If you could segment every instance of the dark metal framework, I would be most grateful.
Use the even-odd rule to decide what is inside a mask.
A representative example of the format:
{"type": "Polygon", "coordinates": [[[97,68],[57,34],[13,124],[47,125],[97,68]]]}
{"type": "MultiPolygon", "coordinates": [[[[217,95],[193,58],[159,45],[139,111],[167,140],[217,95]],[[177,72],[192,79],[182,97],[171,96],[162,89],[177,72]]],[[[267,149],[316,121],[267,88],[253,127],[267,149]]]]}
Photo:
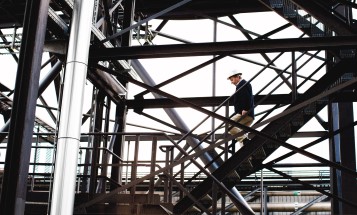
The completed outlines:
{"type": "MultiPolygon", "coordinates": [[[[328,201],[330,214],[357,214],[357,205],[354,198],[357,191],[356,172],[354,104],[357,100],[357,62],[356,58],[357,38],[356,21],[353,16],[357,7],[354,1],[336,0],[223,0],[219,1],[201,0],[96,0],[87,78],[93,87],[90,105],[84,107],[82,125],[89,124],[89,130],[82,133],[82,143],[78,173],[74,214],[191,214],[224,214],[234,208],[243,214],[254,214],[250,206],[259,201],[261,214],[268,214],[274,210],[269,205],[268,190],[315,190],[322,196],[308,202],[295,213],[306,211],[317,202],[328,201]],[[263,71],[270,70],[275,73],[274,79],[265,81],[255,96],[255,107],[270,107],[256,113],[256,120],[250,128],[229,119],[230,96],[179,97],[164,91],[164,87],[217,63],[226,58],[236,59],[262,68],[251,76],[250,82],[263,77],[263,71]],[[164,33],[164,27],[173,20],[202,20],[206,19],[239,30],[245,38],[244,40],[196,43],[164,33]],[[156,84],[139,60],[147,59],[197,56],[212,56],[214,57],[160,83],[156,84]],[[245,28],[236,17],[240,14],[258,14],[262,12],[275,13],[286,23],[262,35],[245,28]],[[229,124],[234,125],[254,135],[248,144],[237,151],[231,141],[234,137],[225,134],[229,124]],[[202,114],[206,117],[191,130],[173,108],[187,108],[202,114]],[[329,176],[294,176],[294,171],[300,167],[314,167],[329,167],[329,176]],[[149,123],[133,125],[126,121],[129,110],[167,128],[156,128],[149,123]],[[298,153],[316,162],[312,164],[283,164],[283,160],[298,153]],[[323,158],[320,153],[308,149],[327,140],[329,144],[329,158],[323,158]],[[288,28],[296,28],[300,34],[287,38],[275,38],[274,35],[288,28]],[[210,131],[201,133],[195,131],[209,119],[215,119],[220,125],[213,123],[210,131]],[[291,54],[291,62],[284,70],[278,67],[278,62],[286,52],[291,54]],[[291,138],[305,139],[310,137],[317,138],[301,147],[290,143],[291,138]],[[316,120],[323,129],[304,131],[300,130],[312,120],[316,120]],[[131,99],[127,97],[131,85],[145,89],[131,99]],[[292,151],[265,162],[279,148],[286,148],[292,151]],[[176,41],[172,44],[154,45],[157,36],[176,41]],[[168,122],[162,115],[149,114],[152,109],[165,111],[173,123],[168,122]],[[246,54],[258,54],[265,62],[245,58],[246,54]],[[142,148],[149,148],[148,160],[142,159],[142,148]],[[161,21],[156,29],[152,29],[149,23],[155,19],[161,21]],[[279,176],[271,177],[262,173],[265,169],[279,176]],[[141,175],[140,168],[149,167],[148,174],[141,175]],[[134,126],[137,130],[130,132],[126,130],[126,126],[134,126]],[[251,192],[243,198],[240,194],[241,190],[251,192]],[[260,198],[252,197],[257,190],[261,191],[260,198]],[[132,45],[133,40],[141,41],[142,45],[132,45]],[[144,98],[148,93],[153,93],[155,98],[144,98]],[[322,112],[328,115],[327,121],[320,116],[322,112]],[[300,71],[307,68],[308,72],[301,75],[300,71]],[[307,67],[312,60],[315,67],[307,67]],[[279,169],[290,168],[290,173],[279,169]],[[283,88],[285,93],[276,93],[283,88]],[[225,16],[230,22],[222,21],[225,16]],[[142,132],[142,128],[152,131],[142,132]],[[223,115],[219,109],[225,109],[223,115]],[[192,168],[197,170],[190,174],[192,168]]],[[[0,2],[0,42],[1,54],[10,56],[18,63],[16,83],[13,90],[0,80],[0,111],[5,122],[0,133],[2,155],[6,153],[1,172],[2,185],[0,207],[0,214],[44,214],[50,206],[50,197],[57,129],[62,87],[62,63],[66,58],[73,0],[5,0],[0,2]],[[41,107],[45,109],[53,122],[49,123],[42,120],[35,114],[41,107]],[[48,102],[43,94],[51,85],[55,90],[55,95],[48,102]],[[46,66],[50,66],[48,74],[40,81],[39,74],[46,66]],[[45,161],[41,161],[39,150],[46,151],[45,161]],[[41,65],[43,54],[49,54],[49,60],[41,65]]]]}

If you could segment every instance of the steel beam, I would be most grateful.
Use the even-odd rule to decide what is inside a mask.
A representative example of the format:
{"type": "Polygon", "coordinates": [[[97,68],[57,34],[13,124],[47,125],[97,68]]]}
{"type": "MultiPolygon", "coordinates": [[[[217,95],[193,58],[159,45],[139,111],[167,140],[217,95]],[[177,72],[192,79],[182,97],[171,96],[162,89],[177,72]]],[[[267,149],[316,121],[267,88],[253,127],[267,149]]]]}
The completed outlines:
{"type": "Polygon", "coordinates": [[[109,48],[91,48],[89,57],[90,61],[101,61],[110,60],[131,59],[154,58],[198,56],[211,55],[225,55],[238,54],[261,53],[284,52],[299,51],[322,50],[331,50],[352,49],[357,47],[357,36],[337,36],[333,37],[323,37],[305,38],[283,39],[262,40],[244,41],[214,42],[203,43],[181,44],[166,45],[144,46],[121,47],[109,48]]]}
{"type": "MultiPolygon", "coordinates": [[[[137,98],[133,99],[126,100],[127,108],[130,109],[138,109],[163,108],[187,107],[189,106],[166,98],[144,99],[137,98]]],[[[259,104],[262,105],[283,104],[281,105],[291,104],[291,94],[274,94],[269,96],[266,95],[255,95],[254,98],[255,102],[261,101],[265,96],[268,97],[259,104]]],[[[214,106],[218,106],[228,98],[224,96],[217,96],[215,97],[189,97],[181,98],[199,106],[204,107],[214,106]]],[[[345,92],[341,93],[335,93],[336,97],[333,101],[350,102],[357,101],[357,95],[352,92],[345,92]]],[[[302,94],[298,94],[298,96],[302,94]]]]}
{"type": "Polygon", "coordinates": [[[95,87],[101,90],[107,96],[116,104],[120,104],[127,92],[126,88],[111,75],[107,73],[103,72],[99,70],[92,70],[88,72],[87,77],[92,83],[95,87]]]}
{"type": "Polygon", "coordinates": [[[49,5],[49,0],[28,0],[26,6],[26,11],[23,26],[23,34],[15,87],[14,100],[11,116],[9,139],[9,143],[7,148],[5,168],[1,197],[0,208],[0,214],[24,214],[25,208],[27,179],[28,179],[29,162],[31,153],[32,137],[35,118],[36,101],[38,96],[39,81],[43,48],[45,36],[47,19],[47,13],[49,5]]]}
{"type": "MultiPolygon", "coordinates": [[[[170,99],[165,98],[145,99],[136,98],[133,100],[127,100],[126,102],[128,109],[139,109],[162,108],[166,108],[185,107],[189,107],[188,105],[174,101],[170,99]]],[[[217,96],[215,97],[191,97],[181,98],[183,99],[197,105],[202,107],[207,106],[207,107],[212,106],[218,106],[229,97],[223,96],[217,96]]],[[[277,94],[275,95],[271,95],[266,98],[260,105],[283,104],[291,104],[291,95],[287,94],[277,94]]],[[[255,102],[259,101],[267,95],[255,95],[254,99],[255,102]]],[[[232,105],[232,103],[229,104],[232,105]]]]}

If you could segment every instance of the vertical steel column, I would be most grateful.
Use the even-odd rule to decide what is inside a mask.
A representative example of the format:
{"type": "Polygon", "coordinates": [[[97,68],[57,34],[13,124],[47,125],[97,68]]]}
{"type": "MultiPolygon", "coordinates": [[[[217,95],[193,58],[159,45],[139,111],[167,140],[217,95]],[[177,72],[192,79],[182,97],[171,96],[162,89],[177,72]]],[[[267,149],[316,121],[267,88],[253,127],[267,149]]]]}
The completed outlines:
{"type": "MultiPolygon", "coordinates": [[[[151,157],[150,174],[154,172],[155,172],[156,165],[156,161],[157,143],[157,136],[153,137],[152,144],[151,157]]],[[[154,193],[155,177],[151,177],[153,178],[150,178],[149,187],[149,194],[148,199],[149,197],[149,202],[150,204],[154,204],[154,193]]]]}
{"type": "MultiPolygon", "coordinates": [[[[355,143],[354,127],[352,127],[340,133],[340,151],[341,165],[350,169],[355,170],[356,168],[355,143]]],[[[347,173],[343,171],[341,173],[341,184],[340,191],[341,189],[342,198],[351,201],[351,202],[356,201],[356,197],[357,189],[356,178],[347,173]]],[[[354,122],[353,111],[353,107],[352,103],[338,103],[339,111],[339,128],[344,127],[354,122]]],[[[351,206],[347,204],[341,202],[340,204],[342,209],[340,214],[357,214],[357,208],[351,206]]]]}
{"type": "MultiPolygon", "coordinates": [[[[103,176],[99,179],[98,190],[97,188],[98,193],[104,193],[106,190],[107,179],[106,178],[108,171],[109,166],[108,166],[110,154],[106,151],[102,150],[102,167],[100,175],[103,176]]],[[[111,105],[111,101],[109,97],[106,97],[106,101],[104,105],[106,109],[105,112],[104,132],[106,133],[109,132],[110,112],[111,105]]],[[[103,148],[107,148],[108,150],[108,144],[109,140],[108,135],[105,135],[103,138],[103,148]]]]}
{"type": "MultiPolygon", "coordinates": [[[[172,203],[173,197],[172,199],[173,195],[173,182],[171,178],[174,174],[173,173],[173,168],[170,168],[169,173],[170,177],[171,175],[169,182],[169,200],[168,198],[169,203],[172,203]]],[[[175,149],[174,147],[170,147],[169,149],[170,157],[170,166],[174,161],[174,149],[175,149]]]]}
{"type": "Polygon", "coordinates": [[[55,168],[53,189],[51,205],[51,215],[69,214],[73,214],[74,199],[78,157],[82,112],[84,96],[84,88],[86,79],[88,58],[91,33],[91,27],[93,14],[94,0],[75,0],[73,9],[67,59],[62,101],[57,148],[55,168]]]}
{"type": "Polygon", "coordinates": [[[263,215],[263,211],[265,214],[264,207],[264,200],[265,202],[264,197],[264,180],[263,173],[263,169],[261,169],[261,181],[260,186],[261,184],[260,188],[261,198],[261,208],[260,210],[262,215],[263,215]]]}
{"type": "MultiPolygon", "coordinates": [[[[345,131],[337,135],[330,139],[330,159],[335,162],[339,163],[343,166],[352,169],[356,169],[355,141],[354,128],[350,128],[345,131]]],[[[352,202],[355,201],[355,194],[357,191],[356,179],[350,175],[338,170],[332,169],[331,174],[331,192],[342,198],[352,202]]],[[[334,103],[330,105],[329,115],[330,125],[330,133],[353,122],[353,107],[352,103],[334,103]]],[[[332,214],[357,214],[357,209],[334,199],[331,200],[332,210],[332,214]]],[[[352,17],[352,8],[341,5],[335,9],[341,16],[345,17],[349,24],[351,23],[352,17]]],[[[349,72],[353,72],[355,68],[351,68],[349,72]]]]}
{"type": "MultiPolygon", "coordinates": [[[[139,156],[139,146],[140,136],[136,135],[138,136],[135,136],[134,156],[134,159],[132,164],[131,165],[131,182],[135,181],[137,178],[137,172],[139,156]]],[[[137,205],[135,201],[136,187],[136,185],[135,185],[130,188],[131,203],[131,214],[138,214],[136,209],[137,207],[137,205]]],[[[129,160],[129,157],[128,158],[129,160]]]]}
{"type": "Polygon", "coordinates": [[[268,215],[269,213],[267,205],[268,203],[269,198],[268,200],[268,194],[267,190],[268,192],[268,187],[264,187],[264,214],[262,215],[268,215]]]}
{"type": "MultiPolygon", "coordinates": [[[[329,152],[330,160],[333,162],[340,163],[339,143],[340,144],[339,138],[339,134],[338,134],[333,137],[330,138],[329,143],[329,152]]],[[[338,196],[341,196],[340,191],[339,189],[340,185],[341,176],[340,171],[334,168],[330,168],[330,189],[331,193],[333,193],[338,196]]],[[[329,132],[332,133],[333,131],[338,129],[338,124],[336,118],[338,110],[338,107],[336,103],[329,103],[328,108],[328,116],[329,128],[329,132]]],[[[339,208],[339,201],[332,197],[331,202],[331,209],[332,215],[337,214],[339,214],[340,209],[339,208]]]]}
{"type": "MultiPolygon", "coordinates": [[[[355,140],[354,128],[352,127],[343,132],[340,133],[339,138],[339,142],[340,164],[345,167],[356,170],[356,160],[355,149],[356,145],[355,140]]],[[[356,178],[342,171],[340,174],[340,186],[338,187],[340,196],[338,196],[342,198],[352,202],[356,201],[357,185],[356,178]]],[[[338,117],[339,128],[344,127],[354,122],[354,118],[353,103],[338,103],[338,117]]],[[[345,17],[349,25],[352,23],[352,8],[347,6],[342,5],[336,8],[337,12],[345,17]]],[[[339,202],[339,210],[340,214],[357,214],[357,208],[351,206],[341,202],[339,202]]],[[[350,72],[355,72],[355,68],[350,68],[350,72]]]]}
{"type": "MultiPolygon", "coordinates": [[[[126,114],[127,110],[125,105],[126,104],[122,103],[116,106],[115,128],[115,132],[122,132],[125,130],[126,114]]],[[[114,135],[112,140],[111,141],[111,145],[109,146],[109,150],[112,150],[116,154],[121,157],[123,157],[124,143],[124,139],[123,135],[114,135]]],[[[122,178],[122,174],[121,170],[119,166],[112,166],[111,171],[111,178],[112,180],[118,182],[120,185],[122,178]]],[[[119,164],[120,161],[116,156],[112,156],[112,164],[119,164]]],[[[112,190],[118,187],[112,183],[111,184],[111,190],[112,190]]]]}
{"type": "MultiPolygon", "coordinates": [[[[184,184],[185,174],[184,175],[185,171],[184,170],[185,166],[184,162],[179,166],[181,166],[180,169],[181,167],[180,174],[180,183],[183,184],[184,184]]],[[[179,197],[180,199],[184,197],[184,193],[181,189],[179,192],[179,197]]]]}
{"type": "MultiPolygon", "coordinates": [[[[139,146],[140,136],[135,136],[134,154],[134,159],[132,164],[131,165],[131,182],[135,181],[137,177],[137,172],[139,156],[139,146]]],[[[136,190],[136,186],[132,186],[130,189],[130,194],[134,197],[136,190]]]]}
{"type": "Polygon", "coordinates": [[[6,155],[0,205],[0,214],[24,214],[27,188],[27,182],[31,149],[33,129],[34,126],[36,102],[38,94],[40,70],[41,70],[41,62],[45,36],[49,4],[49,0],[28,0],[26,4],[25,18],[23,24],[23,34],[16,80],[13,106],[11,114],[11,118],[9,138],[6,155]]]}
{"type": "MultiPolygon", "coordinates": [[[[216,182],[213,182],[212,185],[212,208],[211,206],[212,210],[212,214],[217,214],[217,208],[218,192],[218,188],[216,182]]],[[[222,207],[224,207],[223,204],[222,207]]]]}
{"type": "MultiPolygon", "coordinates": [[[[215,97],[216,95],[216,61],[214,61],[212,65],[212,97],[215,97]]],[[[213,42],[217,42],[217,22],[215,19],[213,22],[214,27],[213,32],[213,42]]],[[[215,130],[215,121],[216,119],[212,117],[211,122],[212,120],[211,129],[213,131],[215,130]]],[[[215,132],[213,132],[211,137],[212,142],[216,141],[215,140],[215,132]]],[[[216,107],[214,107],[212,106],[211,110],[214,111],[216,107]]],[[[214,59],[217,56],[213,56],[214,59]]]]}
{"type": "Polygon", "coordinates": [[[297,88],[297,77],[296,64],[295,53],[293,50],[292,55],[292,101],[295,101],[297,98],[297,93],[298,95],[297,88]]]}
{"type": "MultiPolygon", "coordinates": [[[[123,25],[123,29],[125,29],[131,26],[134,18],[135,4],[135,0],[126,0],[128,1],[124,1],[124,9],[125,7],[124,14],[123,25]]],[[[122,47],[130,46],[131,44],[132,34],[132,30],[130,30],[122,35],[122,39],[121,44],[122,47]]],[[[138,32],[138,36],[139,34],[141,32],[138,32]]]]}
{"type": "MultiPolygon", "coordinates": [[[[85,193],[90,193],[90,182],[94,180],[91,179],[91,173],[92,167],[91,162],[93,155],[94,152],[93,147],[94,138],[95,136],[93,135],[88,137],[88,149],[84,150],[85,154],[84,159],[84,163],[85,163],[82,174],[84,175],[82,178],[82,182],[80,190],[85,193]]],[[[97,110],[96,111],[97,103],[98,89],[94,86],[93,85],[92,92],[91,107],[89,111],[88,110],[88,114],[90,114],[89,119],[89,129],[90,133],[95,131],[94,126],[95,128],[95,119],[94,115],[97,110]]],[[[83,119],[82,121],[82,125],[84,123],[83,119]]]]}
{"type": "MultiPolygon", "coordinates": [[[[163,201],[166,203],[168,203],[169,184],[169,177],[165,175],[164,178],[164,196],[163,201]]],[[[164,147],[165,157],[166,155],[165,160],[165,166],[168,166],[170,164],[169,159],[170,156],[169,155],[170,151],[169,153],[169,146],[165,146],[167,147],[164,147]]],[[[169,175],[169,170],[167,170],[166,169],[165,174],[169,175]]]]}
{"type": "MultiPolygon", "coordinates": [[[[334,136],[330,141],[330,160],[336,162],[341,164],[341,165],[351,169],[356,169],[356,164],[354,134],[354,128],[352,127],[339,134],[334,136]]],[[[344,172],[339,170],[331,169],[331,192],[332,192],[342,198],[353,202],[357,191],[357,187],[356,183],[355,178],[344,172]]],[[[353,108],[352,103],[334,103],[329,106],[329,114],[330,128],[331,132],[336,130],[349,124],[353,123],[353,108]]],[[[357,209],[341,202],[333,199],[331,203],[332,205],[332,214],[357,214],[357,209]]]]}
{"type": "MultiPolygon", "coordinates": [[[[95,135],[94,134],[92,147],[93,147],[90,160],[91,164],[90,175],[89,194],[93,195],[98,192],[97,191],[98,165],[100,157],[100,152],[99,148],[102,141],[102,136],[100,135],[95,135]]],[[[102,124],[103,109],[104,99],[104,95],[101,91],[97,91],[97,95],[95,96],[96,100],[95,105],[96,105],[95,109],[94,122],[94,127],[93,131],[96,132],[101,132],[103,123],[102,124]]]]}

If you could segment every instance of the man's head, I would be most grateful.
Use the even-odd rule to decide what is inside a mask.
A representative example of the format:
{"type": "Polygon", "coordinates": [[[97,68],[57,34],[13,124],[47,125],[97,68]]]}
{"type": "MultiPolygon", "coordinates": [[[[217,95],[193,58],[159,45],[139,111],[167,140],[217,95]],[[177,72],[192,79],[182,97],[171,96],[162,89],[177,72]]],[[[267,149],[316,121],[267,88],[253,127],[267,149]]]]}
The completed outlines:
{"type": "Polygon", "coordinates": [[[227,79],[231,81],[232,84],[237,85],[238,83],[241,79],[241,75],[243,74],[235,70],[231,71],[230,71],[228,75],[228,78],[227,79]]]}

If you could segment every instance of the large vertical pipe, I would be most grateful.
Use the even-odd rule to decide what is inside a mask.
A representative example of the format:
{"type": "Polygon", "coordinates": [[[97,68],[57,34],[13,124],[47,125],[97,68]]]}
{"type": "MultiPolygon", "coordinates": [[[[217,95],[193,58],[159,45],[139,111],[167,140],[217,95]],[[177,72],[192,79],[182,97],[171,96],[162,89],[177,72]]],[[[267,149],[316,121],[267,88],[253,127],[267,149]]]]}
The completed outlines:
{"type": "Polygon", "coordinates": [[[35,109],[38,92],[41,63],[43,49],[46,30],[47,17],[49,0],[28,0],[26,4],[25,18],[23,24],[23,34],[15,87],[14,100],[11,115],[11,123],[6,123],[5,128],[9,128],[9,139],[7,147],[0,205],[0,214],[24,214],[27,188],[26,189],[31,151],[33,128],[35,117],[35,109]]]}
{"type": "Polygon", "coordinates": [[[63,92],[57,147],[55,169],[52,197],[51,206],[51,215],[69,214],[73,214],[74,199],[75,193],[75,185],[80,136],[81,121],[86,77],[91,31],[94,4],[94,0],[75,0],[72,16],[71,27],[67,59],[65,73],[65,78],[63,92]]]}

